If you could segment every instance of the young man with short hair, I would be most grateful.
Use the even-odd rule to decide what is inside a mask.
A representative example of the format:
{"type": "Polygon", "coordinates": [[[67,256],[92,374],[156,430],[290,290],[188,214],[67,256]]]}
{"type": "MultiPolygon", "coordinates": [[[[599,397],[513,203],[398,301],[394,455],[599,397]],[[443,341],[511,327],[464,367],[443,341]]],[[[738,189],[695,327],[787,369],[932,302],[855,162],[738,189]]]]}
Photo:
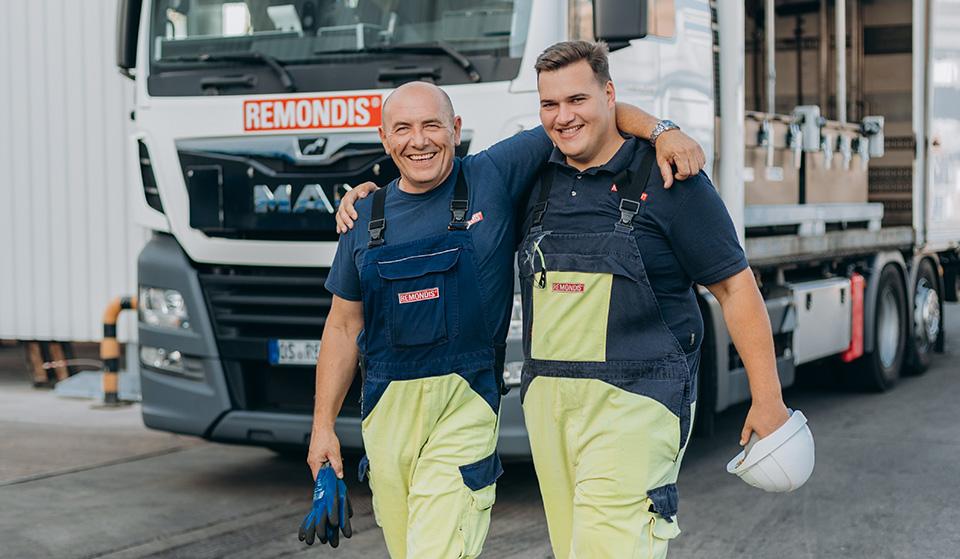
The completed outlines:
{"type": "Polygon", "coordinates": [[[531,194],[525,226],[527,233],[518,251],[525,334],[521,399],[556,559],[663,558],[669,541],[679,533],[677,477],[693,418],[703,324],[693,283],[704,285],[720,301],[728,331],[747,369],[753,400],[742,433],[742,445],[754,431],[763,438],[781,426],[789,417],[781,397],[769,318],[726,208],[703,172],[666,190],[659,172],[653,172],[654,149],[647,141],[621,136],[615,122],[615,90],[608,71],[606,44],[579,41],[556,44],[543,52],[537,62],[541,124],[556,145],[540,183],[531,194]]]}

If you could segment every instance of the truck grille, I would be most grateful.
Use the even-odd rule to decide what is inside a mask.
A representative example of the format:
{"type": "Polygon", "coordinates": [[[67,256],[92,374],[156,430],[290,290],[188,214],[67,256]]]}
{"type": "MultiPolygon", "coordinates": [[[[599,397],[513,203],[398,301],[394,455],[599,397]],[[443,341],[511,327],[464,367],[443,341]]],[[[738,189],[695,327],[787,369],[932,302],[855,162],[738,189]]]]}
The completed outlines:
{"type": "MultiPolygon", "coordinates": [[[[332,302],[332,296],[324,287],[328,268],[284,268],[241,266],[199,266],[199,278],[234,402],[239,409],[299,413],[313,413],[315,366],[276,365],[269,363],[267,342],[271,339],[321,339],[326,318],[332,302]]],[[[360,380],[358,375],[344,403],[343,413],[359,413],[360,380]]]]}
{"type": "MultiPolygon", "coordinates": [[[[400,175],[392,158],[386,154],[376,132],[365,132],[294,136],[263,136],[223,139],[183,139],[176,142],[184,182],[190,201],[189,224],[209,237],[254,240],[282,240],[292,242],[337,242],[335,213],[343,195],[355,186],[370,181],[383,186],[400,175]]],[[[469,148],[469,133],[465,132],[455,153],[463,157],[469,148]]]]}
{"type": "MultiPolygon", "coordinates": [[[[246,343],[274,338],[320,339],[333,296],[324,288],[328,268],[279,268],[236,266],[214,266],[200,272],[200,282],[211,314],[216,335],[220,344],[237,342],[246,343]]],[[[227,355],[243,352],[245,348],[220,348],[227,355]]]]}

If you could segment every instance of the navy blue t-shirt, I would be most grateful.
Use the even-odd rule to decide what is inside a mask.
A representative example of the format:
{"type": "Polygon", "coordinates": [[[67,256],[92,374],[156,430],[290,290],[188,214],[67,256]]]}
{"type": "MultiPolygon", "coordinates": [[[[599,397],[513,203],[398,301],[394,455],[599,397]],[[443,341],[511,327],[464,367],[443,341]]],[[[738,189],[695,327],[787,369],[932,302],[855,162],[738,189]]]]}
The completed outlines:
{"type": "MultiPolygon", "coordinates": [[[[506,337],[512,305],[514,277],[513,257],[515,250],[516,208],[525,198],[532,182],[539,176],[553,147],[552,143],[541,126],[510,137],[481,152],[454,161],[454,167],[447,179],[436,188],[421,194],[408,193],[399,189],[397,179],[388,185],[384,210],[386,225],[384,236],[387,245],[399,244],[447,232],[451,220],[450,205],[458,172],[462,164],[468,189],[470,227],[481,287],[485,294],[488,324],[495,343],[503,343],[506,337]]],[[[358,216],[353,229],[340,236],[336,255],[325,286],[330,292],[346,300],[362,301],[360,273],[369,239],[368,226],[372,209],[372,195],[358,201],[355,206],[358,216]]]]}
{"type": "MultiPolygon", "coordinates": [[[[640,212],[633,220],[634,232],[646,271],[665,323],[688,354],[699,348],[704,327],[692,284],[710,285],[728,278],[747,268],[748,264],[729,215],[721,199],[705,173],[677,182],[669,189],[663,189],[663,179],[655,164],[649,176],[640,212]]],[[[580,171],[568,165],[562,153],[555,148],[549,160],[557,169],[543,221],[543,230],[559,233],[593,233],[613,230],[619,218],[620,195],[613,188],[613,177],[626,167],[635,172],[647,150],[653,149],[648,142],[630,137],[605,165],[580,171]]],[[[530,211],[539,198],[539,181],[531,194],[524,231],[529,227],[530,211]]]]}

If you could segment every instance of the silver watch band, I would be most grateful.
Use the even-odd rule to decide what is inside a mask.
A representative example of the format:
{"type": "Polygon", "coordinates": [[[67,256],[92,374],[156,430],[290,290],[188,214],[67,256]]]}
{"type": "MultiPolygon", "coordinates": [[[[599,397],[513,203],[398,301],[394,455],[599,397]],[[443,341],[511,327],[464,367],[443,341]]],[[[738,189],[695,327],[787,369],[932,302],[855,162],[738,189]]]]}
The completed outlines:
{"type": "Polygon", "coordinates": [[[679,130],[681,128],[677,124],[672,121],[664,119],[659,121],[655,127],[652,133],[649,141],[654,147],[657,139],[661,133],[668,130],[675,129],[679,130]]]}

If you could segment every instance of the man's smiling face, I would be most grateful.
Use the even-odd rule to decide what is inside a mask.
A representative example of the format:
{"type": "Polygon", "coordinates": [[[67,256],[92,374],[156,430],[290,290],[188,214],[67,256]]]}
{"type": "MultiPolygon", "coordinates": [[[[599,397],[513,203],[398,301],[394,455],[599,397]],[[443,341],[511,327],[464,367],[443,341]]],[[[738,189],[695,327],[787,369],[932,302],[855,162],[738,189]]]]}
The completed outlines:
{"type": "Polygon", "coordinates": [[[391,155],[401,174],[400,188],[405,191],[416,193],[426,192],[442,183],[452,171],[455,146],[460,144],[461,119],[453,114],[452,107],[442,91],[435,86],[420,82],[414,82],[402,86],[389,96],[383,107],[383,124],[379,130],[381,141],[387,153],[391,155]]]}
{"type": "Polygon", "coordinates": [[[541,71],[538,77],[538,87],[540,99],[540,118],[546,132],[567,158],[568,163],[581,170],[606,163],[622,142],[617,132],[615,116],[615,95],[612,83],[600,84],[587,61],[580,61],[553,71],[541,71]]]}

